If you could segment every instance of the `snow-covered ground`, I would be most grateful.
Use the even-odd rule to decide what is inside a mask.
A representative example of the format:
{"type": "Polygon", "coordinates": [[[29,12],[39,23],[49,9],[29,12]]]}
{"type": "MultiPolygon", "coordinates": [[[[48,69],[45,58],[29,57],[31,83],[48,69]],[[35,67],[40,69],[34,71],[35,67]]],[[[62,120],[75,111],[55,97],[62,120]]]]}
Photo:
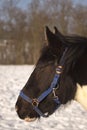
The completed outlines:
{"type": "Polygon", "coordinates": [[[28,78],[34,67],[33,66],[29,66],[25,65],[27,66],[0,66],[0,130],[87,130],[87,111],[83,109],[83,107],[78,103],[74,101],[73,101],[65,106],[61,106],[59,110],[56,111],[53,115],[48,118],[41,118],[41,119],[31,123],[28,123],[19,119],[15,111],[15,103],[19,94],[19,92],[21,89],[25,84],[28,78]]]}

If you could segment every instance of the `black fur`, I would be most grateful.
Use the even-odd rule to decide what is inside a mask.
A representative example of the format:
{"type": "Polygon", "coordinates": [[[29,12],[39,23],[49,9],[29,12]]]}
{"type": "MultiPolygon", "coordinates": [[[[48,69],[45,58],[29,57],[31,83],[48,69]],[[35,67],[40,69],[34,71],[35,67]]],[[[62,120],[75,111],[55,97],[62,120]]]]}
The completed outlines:
{"type": "MultiPolygon", "coordinates": [[[[34,98],[36,98],[47,89],[48,89],[53,79],[54,75],[56,71],[56,68],[63,53],[66,47],[68,47],[68,50],[64,59],[65,63],[63,67],[63,71],[60,77],[59,84],[59,88],[56,92],[61,102],[61,104],[64,104],[73,99],[74,99],[77,87],[76,84],[78,83],[81,85],[86,85],[87,83],[87,39],[86,37],[76,36],[64,36],[58,31],[56,27],[55,28],[55,34],[54,34],[50,31],[48,27],[46,27],[46,32],[48,43],[49,44],[45,47],[43,49],[40,57],[33,72],[30,77],[23,89],[23,92],[28,96],[33,99],[34,98]]],[[[39,115],[33,110],[32,105],[25,101],[20,97],[19,96],[16,105],[18,107],[18,111],[17,112],[20,118],[24,119],[24,118],[28,116],[31,118],[35,117],[39,117],[39,115]]],[[[48,115],[52,114],[56,106],[56,103],[53,102],[53,94],[51,93],[50,95],[39,104],[39,107],[43,113],[47,112],[50,114],[48,115]]]]}

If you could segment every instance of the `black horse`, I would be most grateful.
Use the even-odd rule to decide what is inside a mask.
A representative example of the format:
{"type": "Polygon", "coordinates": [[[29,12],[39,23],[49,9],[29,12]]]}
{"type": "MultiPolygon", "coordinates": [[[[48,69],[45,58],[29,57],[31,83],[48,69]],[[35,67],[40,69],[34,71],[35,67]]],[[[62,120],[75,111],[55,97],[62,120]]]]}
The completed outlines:
{"type": "Polygon", "coordinates": [[[37,118],[38,118],[42,117],[40,116],[47,117],[53,113],[61,104],[65,104],[73,99],[77,100],[79,102],[87,109],[87,59],[87,39],[86,37],[76,36],[75,35],[71,36],[65,36],[60,33],[55,26],[55,33],[51,32],[47,26],[46,28],[46,34],[48,43],[42,50],[39,60],[38,60],[35,68],[29,79],[24,87],[21,91],[16,104],[16,110],[20,118],[25,120],[28,121],[33,121],[37,118]]]}

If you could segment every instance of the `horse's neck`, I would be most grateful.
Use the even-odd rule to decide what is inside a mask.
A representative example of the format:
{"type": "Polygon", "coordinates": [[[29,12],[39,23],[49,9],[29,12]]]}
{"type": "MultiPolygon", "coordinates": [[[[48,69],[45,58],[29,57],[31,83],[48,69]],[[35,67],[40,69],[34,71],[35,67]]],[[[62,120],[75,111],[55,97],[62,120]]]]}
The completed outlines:
{"type": "Polygon", "coordinates": [[[78,83],[77,85],[77,89],[75,97],[75,100],[79,102],[86,110],[87,108],[87,85],[83,86],[80,86],[78,83]]]}

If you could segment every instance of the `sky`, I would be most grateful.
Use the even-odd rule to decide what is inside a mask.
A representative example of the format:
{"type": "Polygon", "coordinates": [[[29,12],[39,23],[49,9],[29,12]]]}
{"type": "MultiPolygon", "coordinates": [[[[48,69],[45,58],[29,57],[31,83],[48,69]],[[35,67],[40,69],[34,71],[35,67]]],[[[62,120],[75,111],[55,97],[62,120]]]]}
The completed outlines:
{"type": "Polygon", "coordinates": [[[83,5],[87,5],[87,0],[74,0],[74,3],[78,4],[76,3],[81,3],[83,5]]]}
{"type": "Polygon", "coordinates": [[[19,2],[19,7],[24,8],[22,9],[26,9],[26,8],[28,4],[31,0],[21,0],[20,4],[19,2]]]}
{"type": "MultiPolygon", "coordinates": [[[[21,2],[19,4],[20,7],[24,9],[26,9],[26,8],[28,4],[31,0],[21,0],[21,2]]],[[[81,3],[79,4],[86,5],[87,7],[87,0],[73,0],[75,4],[81,3]]]]}

